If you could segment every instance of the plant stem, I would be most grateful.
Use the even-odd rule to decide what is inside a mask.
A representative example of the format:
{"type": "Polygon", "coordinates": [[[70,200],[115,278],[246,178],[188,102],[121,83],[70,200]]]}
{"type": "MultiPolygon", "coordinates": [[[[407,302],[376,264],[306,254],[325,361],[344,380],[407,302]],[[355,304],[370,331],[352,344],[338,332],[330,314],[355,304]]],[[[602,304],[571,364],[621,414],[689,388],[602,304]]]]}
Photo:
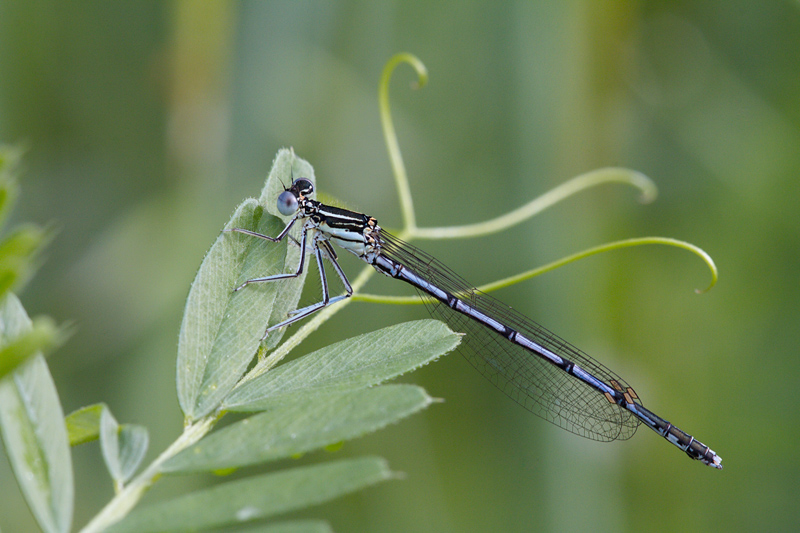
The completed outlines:
{"type": "Polygon", "coordinates": [[[198,441],[209,432],[219,418],[212,416],[207,416],[186,427],[181,435],[144,470],[135,478],[104,507],[80,532],[85,533],[93,533],[102,531],[125,517],[160,475],[160,468],[163,463],[184,449],[198,441]]]}

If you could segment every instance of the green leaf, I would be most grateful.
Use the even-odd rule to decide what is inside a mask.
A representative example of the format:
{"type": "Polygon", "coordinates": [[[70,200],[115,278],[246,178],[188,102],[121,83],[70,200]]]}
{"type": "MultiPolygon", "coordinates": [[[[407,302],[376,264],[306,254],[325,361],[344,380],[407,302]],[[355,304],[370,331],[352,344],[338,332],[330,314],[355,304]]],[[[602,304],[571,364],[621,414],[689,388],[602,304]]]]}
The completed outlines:
{"type": "MultiPolygon", "coordinates": [[[[37,355],[0,382],[0,429],[9,460],[22,491],[40,527],[47,532],[65,532],[70,530],[73,508],[73,477],[71,459],[63,413],[55,387],[43,356],[37,355]]],[[[5,346],[31,329],[31,322],[20,302],[13,294],[9,293],[0,301],[0,346],[5,346]]]]}
{"type": "MultiPolygon", "coordinates": [[[[296,307],[304,277],[272,283],[253,284],[237,292],[232,290],[247,279],[296,270],[298,254],[297,246],[287,246],[289,239],[279,244],[237,233],[222,232],[203,261],[190,290],[179,337],[177,372],[178,395],[181,407],[189,422],[195,420],[215,410],[241,376],[254,356],[269,321],[275,323],[296,307]]],[[[239,227],[267,235],[277,235],[285,226],[285,220],[268,214],[275,207],[268,204],[266,208],[250,198],[238,207],[225,229],[239,227]]],[[[284,149],[278,153],[265,186],[264,191],[282,190],[281,182],[287,183],[295,172],[313,180],[313,169],[305,161],[295,158],[292,152],[284,149]]],[[[272,332],[266,343],[268,348],[277,344],[284,332],[272,332]]],[[[276,204],[276,194],[269,202],[276,204]]]]}
{"type": "Polygon", "coordinates": [[[50,350],[62,342],[65,336],[63,331],[59,329],[50,317],[38,317],[31,322],[31,327],[16,337],[3,344],[0,348],[0,378],[8,374],[28,359],[34,356],[50,350]]]}
{"type": "Polygon", "coordinates": [[[142,426],[127,424],[120,426],[108,408],[101,410],[99,429],[99,435],[103,457],[116,488],[120,489],[126,481],[130,479],[135,472],[144,456],[149,442],[148,431],[142,426]]]}
{"type": "MultiPolygon", "coordinates": [[[[303,177],[315,183],[313,167],[306,161],[296,157],[292,149],[281,149],[276,156],[272,169],[259,197],[259,205],[264,206],[267,213],[282,220],[282,225],[279,231],[283,229],[292,217],[281,214],[277,208],[277,198],[296,178],[303,177]]],[[[289,312],[297,309],[297,304],[300,298],[310,263],[306,261],[306,267],[301,275],[293,280],[285,280],[281,281],[273,304],[273,308],[268,320],[264,322],[264,330],[267,324],[275,324],[286,319],[289,312]]],[[[287,242],[285,262],[288,266],[285,272],[295,272],[300,259],[300,247],[287,242]]],[[[268,351],[276,347],[284,335],[286,328],[272,332],[264,342],[263,348],[268,351]]],[[[260,246],[276,245],[267,241],[261,240],[260,246]]],[[[264,277],[263,272],[252,277],[264,277]]],[[[276,234],[266,234],[272,236],[276,234]]],[[[295,231],[299,230],[298,226],[295,231]]]]}
{"type": "Polygon", "coordinates": [[[135,510],[120,522],[110,527],[107,531],[116,533],[131,532],[142,533],[154,531],[191,530],[236,524],[264,518],[321,503],[387,479],[394,476],[382,458],[365,457],[296,468],[225,483],[171,500],[135,510]]]}
{"type": "Polygon", "coordinates": [[[144,426],[133,424],[123,424],[120,428],[118,439],[120,478],[124,481],[129,480],[136,471],[142,460],[148,447],[149,441],[149,434],[147,430],[144,426]]]}
{"type": "Polygon", "coordinates": [[[102,403],[98,403],[78,409],[66,416],[65,422],[69,438],[70,446],[75,446],[99,439],[100,418],[103,411],[108,407],[102,403]]]}
{"type": "Polygon", "coordinates": [[[354,438],[379,429],[428,406],[432,401],[422,388],[412,385],[386,385],[369,389],[313,395],[309,398],[269,410],[233,424],[208,436],[169,460],[161,467],[164,472],[183,472],[212,471],[245,466],[288,457],[354,438]]]}
{"type": "Polygon", "coordinates": [[[277,401],[288,405],[308,396],[312,389],[316,392],[344,391],[372,386],[417,368],[432,361],[454,349],[462,338],[441,322],[428,319],[395,325],[339,342],[277,367],[235,389],[223,402],[223,409],[237,411],[253,411],[275,406],[277,401]]]}

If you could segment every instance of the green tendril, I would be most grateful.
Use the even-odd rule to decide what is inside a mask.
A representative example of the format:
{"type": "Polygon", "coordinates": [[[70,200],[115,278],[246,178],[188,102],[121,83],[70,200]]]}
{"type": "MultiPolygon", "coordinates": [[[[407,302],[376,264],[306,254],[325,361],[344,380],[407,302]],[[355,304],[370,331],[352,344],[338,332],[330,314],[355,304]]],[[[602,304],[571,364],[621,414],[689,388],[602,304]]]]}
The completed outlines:
{"type": "MultiPolygon", "coordinates": [[[[608,183],[621,183],[640,189],[640,202],[649,203],[657,197],[657,189],[653,181],[642,173],[622,168],[608,168],[598,169],[575,177],[509,213],[484,222],[460,226],[432,228],[418,228],[409,183],[391,114],[389,99],[389,86],[393,72],[403,62],[415,68],[418,78],[411,88],[422,88],[428,80],[427,69],[417,57],[408,53],[401,53],[392,57],[385,65],[380,80],[378,93],[381,124],[402,211],[403,229],[396,233],[401,240],[422,239],[448,239],[474,237],[496,233],[521,223],[564,199],[593,187],[608,183]]],[[[376,270],[366,266],[352,284],[355,293],[335,306],[326,307],[309,320],[293,335],[274,351],[259,361],[242,381],[247,381],[271,368],[286,356],[290,351],[328,319],[354,301],[388,304],[423,304],[426,300],[413,296],[386,296],[359,292],[376,270]]],[[[696,293],[708,292],[716,283],[718,275],[716,265],[707,253],[693,244],[665,237],[644,237],[611,242],[579,252],[543,266],[478,287],[481,292],[489,292],[512,285],[590,256],[627,247],[649,244],[660,244],[685,249],[700,257],[707,264],[712,276],[710,286],[696,293]]]]}
{"type": "Polygon", "coordinates": [[[505,230],[522,222],[538,214],[555,204],[569,197],[592,187],[607,183],[623,183],[639,188],[641,192],[640,201],[648,203],[654,200],[657,195],[657,189],[654,183],[644,174],[632,170],[621,168],[604,168],[588,172],[571,179],[520,207],[504,215],[484,222],[460,226],[432,228],[415,228],[411,233],[412,237],[424,239],[448,239],[484,236],[505,230]]]}
{"type": "MultiPolygon", "coordinates": [[[[484,285],[477,287],[477,290],[486,293],[507,287],[532,278],[585,258],[602,253],[629,247],[656,244],[676,247],[690,251],[701,258],[709,268],[711,275],[711,283],[704,289],[695,289],[696,293],[701,294],[710,290],[716,283],[718,279],[718,270],[712,258],[702,249],[688,242],[662,237],[642,237],[616,241],[597,246],[571,255],[534,269],[484,285]]],[[[351,298],[357,301],[376,303],[402,305],[411,305],[427,303],[424,299],[416,297],[384,296],[365,293],[355,295],[351,298]]]]}
{"type": "Polygon", "coordinates": [[[644,237],[642,238],[634,238],[611,242],[576,253],[540,267],[500,280],[478,287],[481,292],[489,292],[512,285],[550,271],[565,265],[596,254],[629,247],[654,244],[671,246],[687,250],[697,255],[705,262],[709,269],[712,277],[710,285],[704,289],[694,289],[697,294],[707,292],[716,284],[718,277],[717,267],[711,257],[702,249],[690,243],[666,237],[644,237]]]}
{"type": "Polygon", "coordinates": [[[378,94],[380,115],[384,137],[386,143],[398,193],[403,221],[405,230],[412,234],[416,227],[416,223],[412,197],[409,186],[406,172],[391,115],[389,99],[389,84],[394,70],[402,63],[406,63],[412,66],[416,71],[418,78],[416,83],[412,83],[412,88],[422,88],[427,82],[428,76],[426,67],[417,57],[409,53],[398,53],[388,61],[383,70],[380,81],[378,94]]]}

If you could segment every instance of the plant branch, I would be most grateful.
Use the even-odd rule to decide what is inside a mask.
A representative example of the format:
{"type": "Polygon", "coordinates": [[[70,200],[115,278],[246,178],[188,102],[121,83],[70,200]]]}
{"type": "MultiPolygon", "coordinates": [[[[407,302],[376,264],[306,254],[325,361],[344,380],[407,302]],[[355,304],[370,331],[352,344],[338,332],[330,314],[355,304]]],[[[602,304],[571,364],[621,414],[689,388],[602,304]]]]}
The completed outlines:
{"type": "Polygon", "coordinates": [[[197,442],[211,430],[218,419],[214,416],[207,416],[186,427],[180,436],[145,469],[128,484],[123,490],[116,494],[100,512],[82,529],[80,533],[94,533],[102,531],[124,518],[137,503],[148,489],[160,476],[160,468],[163,463],[184,449],[197,442]]]}

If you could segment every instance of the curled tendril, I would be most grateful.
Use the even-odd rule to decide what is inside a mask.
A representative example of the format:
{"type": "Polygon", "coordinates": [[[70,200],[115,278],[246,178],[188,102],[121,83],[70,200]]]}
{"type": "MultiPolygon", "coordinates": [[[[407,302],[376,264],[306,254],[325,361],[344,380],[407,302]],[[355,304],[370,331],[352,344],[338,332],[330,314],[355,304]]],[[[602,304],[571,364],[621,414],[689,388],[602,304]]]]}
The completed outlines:
{"type": "Polygon", "coordinates": [[[394,71],[401,63],[407,63],[415,69],[418,77],[416,83],[412,83],[412,88],[421,88],[427,83],[428,75],[426,67],[417,57],[409,53],[399,53],[392,57],[385,65],[380,79],[378,95],[380,115],[384,137],[386,143],[398,193],[405,230],[411,233],[416,228],[416,224],[412,198],[406,172],[391,115],[389,99],[389,84],[394,71]]]}
{"type": "MultiPolygon", "coordinates": [[[[688,242],[662,237],[644,237],[615,241],[584,250],[534,269],[478,287],[477,290],[487,293],[524,281],[587,257],[598,254],[628,247],[656,244],[671,246],[688,250],[701,258],[707,265],[711,273],[711,283],[704,289],[695,289],[696,293],[701,294],[710,290],[716,283],[718,279],[718,270],[712,258],[702,249],[688,242]]],[[[363,293],[352,296],[354,300],[376,303],[405,304],[421,304],[426,302],[417,296],[405,297],[383,296],[363,293]]]]}
{"type": "MultiPolygon", "coordinates": [[[[403,227],[398,236],[403,239],[423,238],[432,239],[445,239],[474,237],[495,233],[509,228],[530,218],[558,202],[579,192],[600,184],[614,182],[628,184],[641,190],[640,200],[644,203],[652,202],[658,193],[654,183],[644,174],[624,168],[607,168],[595,170],[576,177],[518,208],[497,218],[479,223],[460,226],[433,228],[417,228],[412,195],[391,115],[389,100],[389,84],[394,71],[402,62],[411,65],[417,73],[418,79],[411,88],[419,88],[427,83],[427,69],[417,57],[408,53],[401,53],[392,57],[384,67],[379,85],[379,104],[382,126],[401,206],[403,227]]],[[[716,284],[718,275],[717,269],[711,257],[704,251],[691,243],[663,237],[647,237],[613,242],[582,251],[541,267],[480,287],[481,291],[488,292],[525,280],[567,264],[592,255],[625,247],[647,244],[659,244],[684,248],[699,256],[708,266],[713,279],[706,289],[694,291],[700,293],[708,291],[716,284]]],[[[381,296],[356,292],[351,300],[398,304],[421,303],[417,297],[401,297],[381,296]]],[[[367,277],[359,276],[359,281],[366,281],[367,277]]]]}
{"type": "Polygon", "coordinates": [[[659,237],[642,237],[615,241],[584,250],[535,269],[530,270],[505,279],[496,281],[478,288],[484,292],[490,292],[531,278],[584,258],[601,253],[629,247],[653,244],[666,245],[681,248],[689,251],[700,257],[707,265],[711,273],[712,278],[709,286],[704,289],[694,289],[699,294],[709,291],[716,283],[718,278],[717,268],[712,258],[702,249],[690,243],[671,238],[659,237]]]}
{"type": "MultiPolygon", "coordinates": [[[[401,53],[392,57],[385,65],[380,80],[378,94],[381,123],[401,206],[403,228],[396,235],[405,241],[414,238],[458,238],[471,237],[498,232],[520,223],[558,202],[581,191],[603,183],[626,183],[641,190],[641,201],[645,203],[652,201],[657,193],[654,183],[643,174],[628,169],[614,168],[599,169],[576,177],[515,210],[494,219],[480,223],[457,227],[435,228],[418,228],[406,172],[391,115],[389,100],[389,84],[394,70],[402,63],[408,63],[417,72],[417,81],[412,83],[412,88],[422,88],[427,82],[428,76],[426,66],[415,56],[408,53],[401,53]]],[[[259,371],[264,371],[273,366],[304,339],[334,314],[340,311],[353,301],[361,301],[390,304],[411,304],[424,303],[420,298],[383,296],[359,292],[376,270],[366,266],[352,283],[354,294],[335,306],[326,307],[305,323],[297,332],[257,365],[259,371]]],[[[710,290],[717,282],[717,268],[709,255],[698,247],[686,242],[664,237],[646,237],[608,243],[582,251],[541,267],[479,287],[482,292],[489,292],[525,280],[586,257],[600,253],[627,247],[648,244],[660,244],[686,249],[703,259],[711,271],[712,281],[706,289],[695,291],[701,293],[710,290]]]]}
{"type": "Polygon", "coordinates": [[[428,239],[441,239],[464,238],[482,236],[499,232],[518,224],[536,215],[555,204],[586,189],[603,184],[616,182],[631,185],[641,190],[640,201],[645,204],[653,201],[657,195],[657,189],[653,181],[642,173],[627,169],[610,167],[595,170],[575,177],[567,181],[516,209],[493,219],[486,221],[469,225],[433,228],[414,228],[411,232],[412,237],[428,239]]]}

